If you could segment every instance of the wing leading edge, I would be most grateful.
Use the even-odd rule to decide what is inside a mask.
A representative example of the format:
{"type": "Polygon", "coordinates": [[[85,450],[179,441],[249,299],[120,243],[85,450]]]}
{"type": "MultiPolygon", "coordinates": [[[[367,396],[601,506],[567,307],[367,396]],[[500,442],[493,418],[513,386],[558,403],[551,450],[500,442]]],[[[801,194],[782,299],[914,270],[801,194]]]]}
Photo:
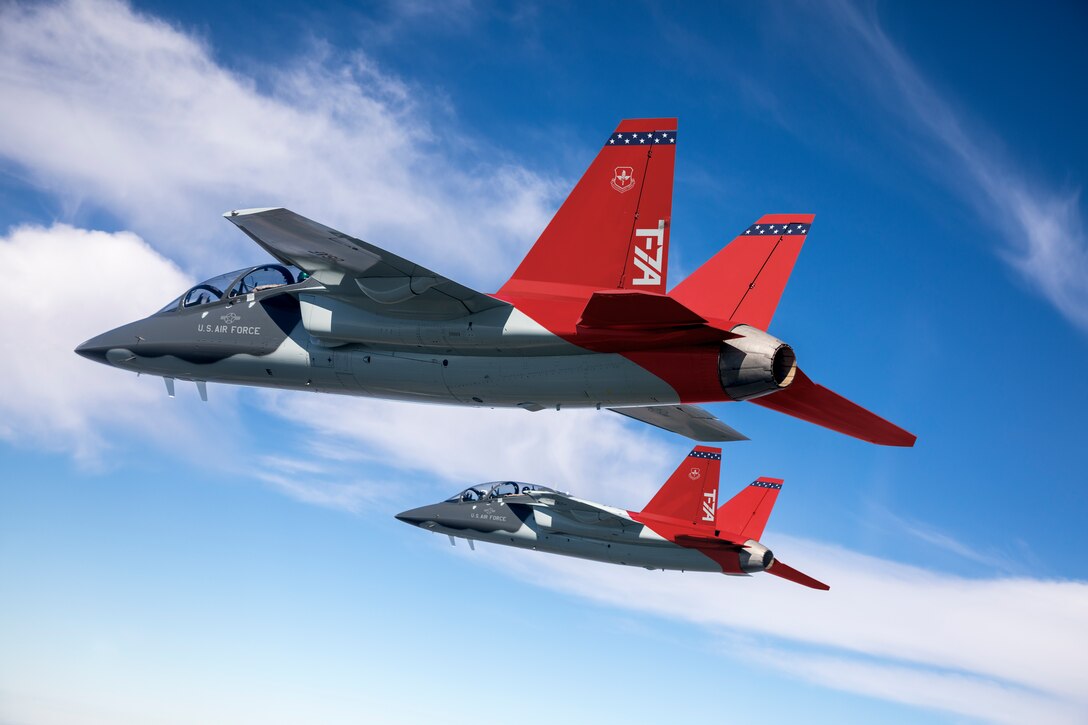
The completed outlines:
{"type": "Polygon", "coordinates": [[[431,317],[442,316],[454,317],[508,305],[503,301],[471,289],[397,255],[282,208],[269,208],[231,211],[223,215],[279,261],[299,267],[328,288],[331,293],[351,300],[361,306],[387,313],[415,313],[431,317]]]}

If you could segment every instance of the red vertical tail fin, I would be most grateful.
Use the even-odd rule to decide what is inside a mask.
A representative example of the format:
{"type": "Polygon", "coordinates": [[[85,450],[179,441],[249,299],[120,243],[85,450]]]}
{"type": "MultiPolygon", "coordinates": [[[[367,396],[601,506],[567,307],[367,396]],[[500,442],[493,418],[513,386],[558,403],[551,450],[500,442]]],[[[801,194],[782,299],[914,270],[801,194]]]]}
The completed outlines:
{"type": "Polygon", "coordinates": [[[751,539],[759,541],[783,483],[782,479],[760,477],[719,508],[717,512],[717,527],[722,531],[739,535],[741,541],[751,539]]]}
{"type": "Polygon", "coordinates": [[[601,289],[631,288],[652,292],[665,293],[677,119],[637,119],[622,121],[510,279],[499,289],[499,295],[538,292],[586,295],[601,289]]]}
{"type": "Polygon", "coordinates": [[[812,214],[776,214],[764,216],[676,286],[669,295],[699,314],[751,325],[764,330],[768,327],[814,218],[812,214]]]}
{"type": "Polygon", "coordinates": [[[716,508],[720,470],[721,448],[696,446],[642,511],[643,514],[673,518],[711,529],[715,527],[716,508]]]}

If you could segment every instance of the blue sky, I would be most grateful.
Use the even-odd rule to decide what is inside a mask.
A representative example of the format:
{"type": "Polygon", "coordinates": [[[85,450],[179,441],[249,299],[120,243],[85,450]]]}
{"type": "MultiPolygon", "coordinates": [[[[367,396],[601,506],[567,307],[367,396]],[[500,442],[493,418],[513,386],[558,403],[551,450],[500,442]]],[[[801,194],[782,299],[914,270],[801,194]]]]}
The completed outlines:
{"type": "Polygon", "coordinates": [[[300,11],[287,5],[72,2],[0,7],[0,219],[4,345],[0,363],[0,723],[479,721],[517,716],[528,722],[724,716],[766,722],[1082,722],[1088,718],[1088,556],[1082,363],[1088,350],[1088,247],[1084,222],[1086,10],[1075,3],[993,4],[540,4],[511,8],[479,3],[327,4],[300,11]],[[601,413],[472,411],[212,386],[207,405],[186,385],[169,401],[161,382],[90,364],[70,352],[83,338],[158,309],[192,282],[265,257],[218,214],[231,208],[282,205],[407,256],[482,290],[501,285],[621,117],[680,117],[671,259],[674,284],[764,212],[814,212],[817,218],[770,331],[793,345],[808,375],[918,434],[914,450],[881,449],[743,403],[711,407],[752,441],[725,448],[723,491],[766,474],[787,480],[764,539],[784,560],[833,586],[825,595],[769,577],[745,579],[645,572],[481,546],[474,553],[398,523],[391,515],[477,481],[509,476],[553,485],[611,504],[640,508],[690,447],[687,441],[601,413]]]}

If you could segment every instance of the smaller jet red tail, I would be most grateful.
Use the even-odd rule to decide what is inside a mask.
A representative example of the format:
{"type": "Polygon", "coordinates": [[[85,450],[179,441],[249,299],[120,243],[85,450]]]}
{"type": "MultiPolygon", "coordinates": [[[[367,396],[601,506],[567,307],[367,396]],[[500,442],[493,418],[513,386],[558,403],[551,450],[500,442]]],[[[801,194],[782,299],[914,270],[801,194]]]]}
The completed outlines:
{"type": "Polygon", "coordinates": [[[758,540],[762,534],[783,483],[782,479],[760,477],[719,508],[717,512],[717,528],[724,532],[729,532],[739,535],[741,541],[749,539],[758,540]]]}
{"type": "Polygon", "coordinates": [[[768,569],[764,570],[768,573],[793,582],[815,589],[827,591],[830,589],[829,585],[823,583],[787,565],[776,559],[775,558],[768,569]]]}
{"type": "Polygon", "coordinates": [[[750,325],[766,331],[772,318],[814,218],[813,214],[774,214],[763,216],[675,287],[668,295],[700,315],[750,325]]]}
{"type": "Polygon", "coordinates": [[[538,293],[588,296],[601,289],[631,289],[664,294],[666,290],[669,235],[677,129],[676,118],[630,119],[621,122],[514,273],[498,292],[499,296],[538,293]]]}
{"type": "Polygon", "coordinates": [[[715,529],[715,519],[721,456],[721,448],[696,446],[642,511],[641,514],[673,518],[711,529],[715,529]]]}

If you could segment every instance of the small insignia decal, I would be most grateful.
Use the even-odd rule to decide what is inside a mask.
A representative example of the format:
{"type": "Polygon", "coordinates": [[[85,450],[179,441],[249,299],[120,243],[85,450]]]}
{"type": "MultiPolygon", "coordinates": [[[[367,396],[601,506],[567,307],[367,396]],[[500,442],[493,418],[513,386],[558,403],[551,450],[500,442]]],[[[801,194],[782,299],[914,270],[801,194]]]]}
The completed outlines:
{"type": "Polygon", "coordinates": [[[635,181],[633,175],[633,167],[627,166],[615,167],[614,176],[611,181],[612,188],[621,193],[626,192],[633,188],[635,181]]]}
{"type": "Polygon", "coordinates": [[[241,316],[233,312],[220,316],[222,321],[227,324],[231,324],[241,319],[241,316]]]}
{"type": "Polygon", "coordinates": [[[696,467],[691,467],[689,474],[689,478],[692,480],[697,480],[701,477],[701,473],[700,469],[696,467]]]}

